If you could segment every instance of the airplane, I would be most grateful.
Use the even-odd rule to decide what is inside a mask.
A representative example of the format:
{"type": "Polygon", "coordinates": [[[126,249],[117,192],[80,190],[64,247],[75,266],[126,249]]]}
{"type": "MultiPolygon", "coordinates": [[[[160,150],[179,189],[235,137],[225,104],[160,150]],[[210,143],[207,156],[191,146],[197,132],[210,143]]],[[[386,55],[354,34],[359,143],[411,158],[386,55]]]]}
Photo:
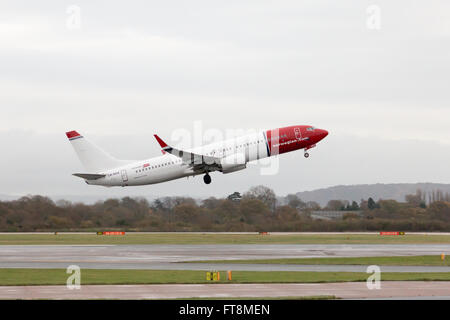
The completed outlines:
{"type": "Polygon", "coordinates": [[[328,131],[305,125],[297,125],[262,131],[190,149],[183,150],[167,145],[158,135],[154,135],[162,150],[162,156],[140,161],[130,160],[118,160],[108,154],[86,139],[76,131],[65,132],[87,173],[75,173],[74,176],[84,179],[87,184],[109,187],[116,186],[139,186],[160,183],[185,177],[203,175],[204,184],[210,184],[212,180],[210,174],[216,170],[225,174],[245,169],[249,162],[297,150],[304,149],[304,157],[309,158],[308,151],[328,135],[328,131]]]}

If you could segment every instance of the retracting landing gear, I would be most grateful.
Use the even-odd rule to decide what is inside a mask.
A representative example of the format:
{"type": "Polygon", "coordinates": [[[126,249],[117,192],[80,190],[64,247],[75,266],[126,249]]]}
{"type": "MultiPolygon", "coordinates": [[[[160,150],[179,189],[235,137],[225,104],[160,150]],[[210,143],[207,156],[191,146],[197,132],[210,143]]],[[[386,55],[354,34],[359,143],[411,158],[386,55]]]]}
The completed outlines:
{"type": "Polygon", "coordinates": [[[210,175],[209,175],[207,172],[203,178],[205,184],[210,184],[212,180],[210,175]]]}
{"type": "Polygon", "coordinates": [[[309,153],[307,151],[310,149],[315,147],[316,145],[317,144],[312,144],[314,145],[311,145],[305,148],[304,151],[304,157],[307,158],[309,157],[309,153]]]}

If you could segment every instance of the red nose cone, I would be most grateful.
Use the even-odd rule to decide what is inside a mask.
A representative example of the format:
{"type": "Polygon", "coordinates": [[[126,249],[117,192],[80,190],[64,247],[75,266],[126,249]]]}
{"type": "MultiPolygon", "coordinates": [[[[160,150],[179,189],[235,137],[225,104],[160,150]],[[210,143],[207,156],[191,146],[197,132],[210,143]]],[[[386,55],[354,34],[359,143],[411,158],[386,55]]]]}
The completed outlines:
{"type": "Polygon", "coordinates": [[[328,135],[328,131],[321,129],[320,130],[320,136],[322,140],[324,138],[328,135]]]}

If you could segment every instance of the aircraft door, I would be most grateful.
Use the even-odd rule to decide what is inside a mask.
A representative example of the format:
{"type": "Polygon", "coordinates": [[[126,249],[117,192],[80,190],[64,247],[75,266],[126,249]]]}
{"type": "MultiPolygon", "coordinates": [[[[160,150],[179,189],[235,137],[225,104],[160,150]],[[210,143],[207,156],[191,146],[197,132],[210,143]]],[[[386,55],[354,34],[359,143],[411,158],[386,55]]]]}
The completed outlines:
{"type": "Polygon", "coordinates": [[[127,171],[126,170],[122,170],[121,172],[122,180],[124,183],[128,181],[127,171]]]}
{"type": "Polygon", "coordinates": [[[296,127],[294,130],[295,136],[296,139],[300,141],[302,137],[301,136],[301,132],[300,128],[296,127]]]}

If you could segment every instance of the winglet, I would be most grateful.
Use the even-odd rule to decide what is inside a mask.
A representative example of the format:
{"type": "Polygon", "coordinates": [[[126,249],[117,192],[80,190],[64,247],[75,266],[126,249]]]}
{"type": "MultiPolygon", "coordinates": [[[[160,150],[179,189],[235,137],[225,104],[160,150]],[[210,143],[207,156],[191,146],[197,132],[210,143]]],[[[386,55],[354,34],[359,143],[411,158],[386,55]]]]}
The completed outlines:
{"type": "Polygon", "coordinates": [[[161,147],[162,148],[164,149],[165,148],[169,146],[160,138],[159,137],[157,134],[154,134],[154,136],[161,147]]]}
{"type": "Polygon", "coordinates": [[[82,136],[76,131],[69,131],[71,132],[66,132],[66,135],[69,140],[73,140],[77,138],[79,138],[82,136]]]}

